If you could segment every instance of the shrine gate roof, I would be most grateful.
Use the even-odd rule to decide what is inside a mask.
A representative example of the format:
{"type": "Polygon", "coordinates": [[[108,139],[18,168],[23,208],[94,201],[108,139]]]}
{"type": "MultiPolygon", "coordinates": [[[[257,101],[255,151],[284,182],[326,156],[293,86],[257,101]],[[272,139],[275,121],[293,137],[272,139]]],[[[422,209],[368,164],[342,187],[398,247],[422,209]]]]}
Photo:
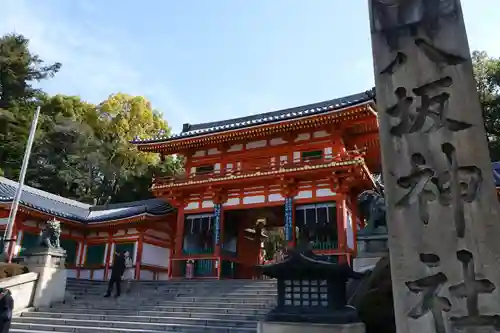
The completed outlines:
{"type": "Polygon", "coordinates": [[[221,132],[255,126],[296,119],[343,109],[371,101],[374,99],[374,89],[363,92],[330,100],[291,108],[248,116],[213,122],[196,124],[184,124],[181,133],[172,135],[168,137],[160,135],[152,138],[142,139],[137,137],[131,142],[136,144],[162,142],[183,139],[208,134],[221,132]]]}
{"type": "MultiPolygon", "coordinates": [[[[152,199],[100,206],[89,205],[81,202],[69,199],[25,185],[21,197],[21,205],[34,210],[57,217],[87,224],[96,223],[129,218],[140,215],[150,215],[159,216],[167,214],[175,210],[166,202],[159,199],[152,199]]],[[[0,176],[0,203],[9,203],[13,201],[18,184],[19,183],[0,176]]]]}

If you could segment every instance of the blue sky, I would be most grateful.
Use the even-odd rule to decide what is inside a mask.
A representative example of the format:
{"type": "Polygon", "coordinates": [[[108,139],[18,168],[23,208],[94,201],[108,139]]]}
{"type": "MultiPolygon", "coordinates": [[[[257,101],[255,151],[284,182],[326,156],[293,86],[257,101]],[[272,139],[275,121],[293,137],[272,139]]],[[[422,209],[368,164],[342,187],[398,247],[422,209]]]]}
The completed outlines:
{"type": "MultiPolygon", "coordinates": [[[[373,86],[372,64],[368,24],[367,0],[248,0],[146,0],[142,2],[134,0],[3,0],[0,16],[0,34],[15,32],[21,33],[31,39],[32,49],[47,61],[60,61],[63,65],[61,72],[53,79],[41,85],[47,92],[81,96],[88,101],[96,103],[117,92],[146,96],[157,110],[161,110],[174,132],[179,132],[183,122],[199,123],[258,113],[320,101],[367,90],[373,86]]],[[[484,50],[494,56],[500,56],[500,43],[497,35],[500,31],[500,7],[495,0],[462,0],[471,48],[484,50]]]]}

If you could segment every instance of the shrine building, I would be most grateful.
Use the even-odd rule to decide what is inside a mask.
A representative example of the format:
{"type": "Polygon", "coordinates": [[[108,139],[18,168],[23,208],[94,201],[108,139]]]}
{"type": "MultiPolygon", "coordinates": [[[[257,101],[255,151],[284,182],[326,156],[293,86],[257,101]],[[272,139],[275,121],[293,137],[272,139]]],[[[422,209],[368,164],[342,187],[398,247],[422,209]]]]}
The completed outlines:
{"type": "MultiPolygon", "coordinates": [[[[169,137],[137,138],[131,142],[142,151],[184,157],[185,171],[172,177],[157,175],[152,182],[152,191],[156,198],[134,202],[93,206],[25,186],[14,227],[15,242],[8,251],[14,256],[22,257],[24,249],[36,246],[40,230],[46,221],[55,218],[62,223],[61,245],[67,252],[66,266],[69,277],[100,280],[109,278],[114,251],[129,250],[135,266],[135,278],[139,280],[160,280],[185,277],[187,261],[194,262],[194,278],[251,278],[254,273],[253,266],[262,262],[263,229],[281,228],[288,244],[293,245],[304,235],[311,239],[315,253],[330,261],[349,262],[357,255],[356,233],[363,225],[357,211],[357,194],[374,186],[373,173],[380,173],[378,128],[373,91],[362,93],[313,104],[239,118],[202,124],[184,124],[182,132],[169,137]]],[[[0,176],[0,231],[5,229],[10,206],[18,184],[0,176]]],[[[493,163],[496,186],[500,190],[500,164],[493,163]]]]}
{"type": "MultiPolygon", "coordinates": [[[[160,199],[152,199],[121,204],[112,204],[104,206],[93,206],[59,196],[24,185],[20,203],[13,230],[13,236],[16,240],[10,247],[9,251],[13,257],[22,257],[23,251],[38,245],[38,236],[46,221],[56,218],[61,224],[61,245],[67,252],[66,265],[68,277],[99,280],[106,280],[110,275],[114,251],[129,251],[133,259],[136,279],[150,280],[167,279],[169,258],[172,245],[170,237],[172,231],[170,226],[175,223],[175,213],[172,207],[160,199]]],[[[14,198],[18,183],[0,176],[0,231],[4,231],[7,224],[10,206],[14,198]]]]}
{"type": "Polygon", "coordinates": [[[300,234],[305,233],[312,239],[315,252],[333,261],[346,262],[356,255],[356,232],[358,228],[357,195],[362,191],[373,187],[372,172],[379,171],[378,127],[372,90],[353,95],[318,103],[240,118],[201,124],[184,124],[181,133],[170,137],[136,138],[133,142],[141,151],[158,153],[164,156],[171,155],[184,156],[186,172],[170,177],[157,176],[153,179],[152,190],[155,196],[176,208],[176,221],[172,226],[173,246],[170,258],[170,278],[184,277],[187,260],[196,261],[194,277],[217,278],[248,278],[252,276],[252,266],[259,264],[263,228],[283,228],[286,241],[290,244],[295,244],[300,234]]]}

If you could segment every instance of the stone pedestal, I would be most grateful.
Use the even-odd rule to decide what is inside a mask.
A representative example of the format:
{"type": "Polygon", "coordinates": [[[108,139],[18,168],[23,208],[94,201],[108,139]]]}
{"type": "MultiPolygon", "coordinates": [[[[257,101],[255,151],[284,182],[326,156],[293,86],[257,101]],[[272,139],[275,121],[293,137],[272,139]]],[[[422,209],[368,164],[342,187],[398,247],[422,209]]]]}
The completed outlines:
{"type": "Polygon", "coordinates": [[[272,322],[262,321],[258,323],[258,333],[301,333],[305,332],[310,333],[365,333],[365,327],[363,323],[337,324],[327,324],[305,323],[272,322]]]}
{"type": "Polygon", "coordinates": [[[353,261],[353,267],[354,271],[358,272],[362,272],[373,269],[379,260],[389,252],[388,243],[388,235],[383,233],[377,234],[357,236],[358,252],[357,257],[353,261]]]}
{"type": "Polygon", "coordinates": [[[33,300],[33,306],[36,308],[49,306],[56,302],[60,302],[64,300],[67,276],[66,275],[65,264],[66,252],[62,249],[54,249],[40,248],[29,251],[25,254],[25,263],[31,272],[39,273],[39,275],[33,300]]]}

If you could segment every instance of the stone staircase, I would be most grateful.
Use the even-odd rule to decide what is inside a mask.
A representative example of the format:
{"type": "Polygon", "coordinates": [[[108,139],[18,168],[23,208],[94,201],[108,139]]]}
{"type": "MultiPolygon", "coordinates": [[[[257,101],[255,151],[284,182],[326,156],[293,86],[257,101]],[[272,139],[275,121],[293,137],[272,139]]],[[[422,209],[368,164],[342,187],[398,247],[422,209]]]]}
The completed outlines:
{"type": "Polygon", "coordinates": [[[67,299],[64,304],[57,304],[49,308],[44,308],[29,312],[25,312],[13,319],[11,332],[71,332],[86,333],[109,332],[176,332],[245,333],[256,332],[257,321],[263,317],[276,303],[276,281],[269,280],[173,281],[147,281],[135,282],[131,294],[124,294],[119,298],[103,298],[106,288],[105,282],[68,279],[67,290],[67,299]]]}

